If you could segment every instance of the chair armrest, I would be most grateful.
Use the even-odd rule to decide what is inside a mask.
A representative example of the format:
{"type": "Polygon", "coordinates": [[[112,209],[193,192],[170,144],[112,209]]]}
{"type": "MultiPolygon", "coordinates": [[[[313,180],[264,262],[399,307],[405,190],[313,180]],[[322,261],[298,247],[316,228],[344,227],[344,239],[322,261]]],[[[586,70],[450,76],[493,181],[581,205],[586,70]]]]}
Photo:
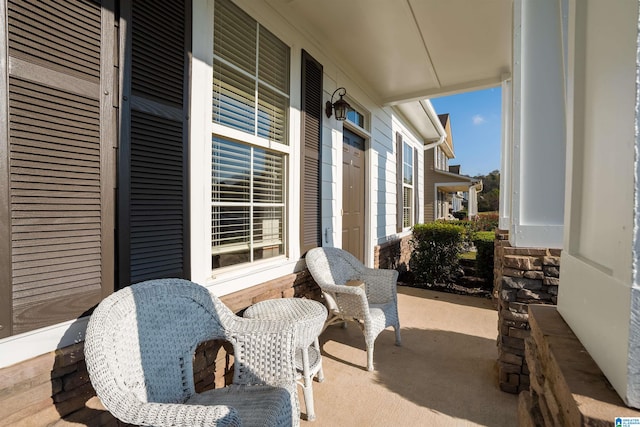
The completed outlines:
{"type": "Polygon", "coordinates": [[[384,269],[379,269],[365,268],[361,278],[365,283],[366,289],[366,293],[369,303],[378,304],[383,304],[397,299],[397,285],[398,273],[396,270],[384,269]]]}
{"type": "Polygon", "coordinates": [[[329,293],[334,299],[338,307],[341,317],[352,317],[357,319],[364,320],[369,316],[367,297],[364,289],[360,287],[355,287],[342,285],[328,284],[323,284],[322,287],[323,292],[329,293]]]}
{"type": "Polygon", "coordinates": [[[250,319],[235,316],[226,320],[225,325],[230,340],[234,348],[234,362],[235,366],[233,384],[250,385],[264,384],[283,387],[290,389],[295,389],[295,341],[294,322],[282,320],[250,319]]]}
{"type": "Polygon", "coordinates": [[[150,426],[165,426],[169,427],[180,426],[195,426],[202,427],[214,425],[219,426],[241,426],[241,421],[236,409],[232,407],[224,405],[214,405],[210,406],[200,405],[171,404],[155,403],[147,403],[137,402],[137,405],[133,405],[126,415],[124,421],[135,425],[150,426]]]}

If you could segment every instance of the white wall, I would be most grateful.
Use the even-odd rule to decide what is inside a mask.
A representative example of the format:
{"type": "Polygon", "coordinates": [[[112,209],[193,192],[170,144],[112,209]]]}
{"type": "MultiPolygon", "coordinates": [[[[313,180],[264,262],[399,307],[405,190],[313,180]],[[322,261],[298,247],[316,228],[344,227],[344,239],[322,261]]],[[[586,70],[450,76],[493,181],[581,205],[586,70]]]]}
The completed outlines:
{"type": "Polygon", "coordinates": [[[639,221],[638,197],[639,183],[633,179],[638,169],[637,114],[635,110],[637,105],[638,2],[634,0],[617,0],[613,2],[573,0],[569,2],[567,93],[567,188],[564,248],[561,264],[561,284],[559,288],[559,311],[623,399],[630,405],[640,407],[640,348],[638,314],[640,299],[637,294],[638,284],[637,225],[639,221]],[[632,315],[635,319],[635,327],[630,327],[632,315]]]}

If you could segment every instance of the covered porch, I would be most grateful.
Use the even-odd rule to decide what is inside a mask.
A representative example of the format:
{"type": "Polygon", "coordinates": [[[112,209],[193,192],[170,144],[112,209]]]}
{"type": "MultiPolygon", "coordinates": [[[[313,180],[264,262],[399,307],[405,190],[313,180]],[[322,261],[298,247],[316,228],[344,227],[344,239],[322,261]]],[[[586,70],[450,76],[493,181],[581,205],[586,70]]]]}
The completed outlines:
{"type": "MultiPolygon", "coordinates": [[[[374,356],[375,371],[367,372],[365,368],[366,355],[362,334],[352,322],[346,329],[336,326],[329,327],[320,337],[326,379],[321,383],[313,382],[316,418],[314,423],[303,421],[301,425],[316,426],[357,425],[379,426],[398,425],[470,426],[474,425],[507,426],[517,425],[517,396],[502,392],[498,385],[496,364],[497,312],[492,300],[401,286],[398,290],[398,300],[403,339],[402,347],[395,347],[393,329],[386,330],[377,338],[374,356]]],[[[305,413],[303,398],[300,410],[305,413]]]]}
{"type": "MultiPolygon", "coordinates": [[[[366,353],[362,334],[352,322],[345,330],[339,326],[331,326],[320,335],[320,344],[322,348],[325,379],[322,383],[313,382],[316,420],[312,422],[305,421],[306,409],[300,388],[301,425],[312,427],[348,425],[387,426],[392,425],[415,426],[512,426],[517,425],[518,396],[502,392],[499,387],[496,354],[497,323],[498,315],[493,301],[482,298],[451,294],[403,286],[398,287],[398,301],[403,339],[403,346],[394,346],[394,331],[389,328],[378,337],[374,356],[375,372],[366,371],[366,353]]],[[[55,426],[92,425],[111,425],[117,421],[102,407],[96,396],[86,403],[86,408],[58,422],[55,426]]]]}
{"type": "MultiPolygon", "coordinates": [[[[256,287],[269,298],[297,296],[294,285],[304,274],[303,195],[313,194],[313,245],[342,247],[342,226],[344,129],[356,129],[366,141],[366,217],[363,221],[365,263],[380,264],[379,246],[410,238],[410,226],[425,214],[417,208],[404,224],[404,199],[419,207],[422,200],[402,196],[406,188],[424,194],[425,188],[404,186],[401,151],[408,140],[419,172],[421,152],[443,142],[445,135],[430,134],[428,98],[500,85],[503,93],[503,147],[501,173],[500,229],[509,230],[509,249],[504,256],[505,277],[501,305],[505,319],[528,330],[526,302],[545,296],[558,304],[558,310],[602,370],[599,383],[612,386],[627,406],[640,407],[640,339],[639,234],[637,100],[638,3],[632,2],[502,0],[490,2],[402,0],[397,2],[277,0],[234,0],[242,18],[282,48],[281,72],[272,72],[286,106],[278,116],[291,119],[273,132],[290,145],[257,134],[260,104],[250,97],[254,134],[211,119],[215,60],[213,0],[184,1],[182,19],[144,2],[94,2],[86,2],[97,41],[91,46],[95,62],[90,70],[67,70],[69,61],[39,57],[40,51],[24,55],[7,35],[17,27],[17,41],[26,33],[16,26],[5,27],[3,78],[0,89],[6,96],[0,130],[7,136],[0,157],[1,215],[0,358],[1,374],[0,423],[114,425],[108,413],[83,406],[92,393],[83,365],[82,350],[88,310],[113,291],[148,277],[186,276],[223,297],[240,292],[252,304],[256,287]],[[213,258],[210,244],[222,235],[212,233],[212,141],[221,136],[255,150],[273,150],[288,178],[280,214],[284,248],[268,261],[260,251],[256,263],[225,270],[213,258]],[[342,124],[319,108],[315,123],[313,161],[319,173],[311,179],[311,193],[298,181],[305,157],[301,126],[305,111],[302,65],[308,52],[318,62],[313,104],[322,107],[341,86],[363,113],[361,125],[342,124]],[[82,132],[91,126],[91,152],[47,147],[16,144],[15,129],[33,132],[17,140],[34,141],[57,134],[58,117],[53,113],[23,125],[21,117],[31,118],[29,101],[42,98],[37,111],[57,111],[82,132]],[[44,191],[39,184],[27,185],[35,171],[52,170],[54,178],[67,173],[63,160],[87,163],[87,177],[44,191]],[[178,24],[167,38],[178,41],[169,49],[141,26],[134,32],[144,43],[134,44],[132,15],[149,17],[153,28],[166,27],[156,16],[178,24]],[[168,231],[158,238],[151,214],[175,200],[171,240],[168,231]],[[146,54],[147,44],[171,58],[170,76],[155,83],[156,63],[137,59],[163,56],[146,54]],[[166,168],[157,168],[148,180],[156,158],[166,159],[177,170],[169,185],[162,184],[166,168]],[[150,146],[158,151],[133,158],[131,150],[150,146]],[[33,82],[55,95],[36,96],[33,82]],[[52,212],[49,224],[40,218],[45,206],[52,212]],[[69,110],[60,91],[73,94],[69,110]],[[174,266],[163,258],[167,241],[174,266]],[[144,174],[130,174],[137,160],[144,174]],[[76,122],[86,114],[92,125],[76,122]],[[558,275],[562,249],[562,287],[558,275]],[[612,210],[603,195],[617,204],[612,210]]],[[[376,344],[376,372],[366,372],[361,334],[355,329],[329,329],[323,336],[327,380],[314,386],[319,424],[515,425],[516,397],[498,391],[496,365],[497,314],[491,302],[403,288],[399,300],[405,347],[393,347],[391,332],[384,332],[376,344]]],[[[510,362],[506,377],[530,378],[520,355],[520,366],[510,362]]],[[[522,345],[522,338],[501,334],[503,346],[522,345]]],[[[1,12],[4,22],[18,22],[5,6],[1,12]]],[[[263,230],[274,230],[273,222],[261,222],[263,230]]],[[[25,37],[24,47],[40,37],[25,37]]],[[[253,41],[245,51],[253,55],[253,41]]]]}

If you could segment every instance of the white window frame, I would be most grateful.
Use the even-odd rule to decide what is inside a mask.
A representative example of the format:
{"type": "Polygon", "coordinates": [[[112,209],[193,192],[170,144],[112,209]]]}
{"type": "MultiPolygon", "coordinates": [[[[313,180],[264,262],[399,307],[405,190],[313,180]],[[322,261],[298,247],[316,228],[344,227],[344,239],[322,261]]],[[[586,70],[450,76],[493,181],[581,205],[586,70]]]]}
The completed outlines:
{"type": "MultiPolygon", "coordinates": [[[[277,239],[271,239],[280,246],[278,255],[267,258],[267,260],[286,256],[288,248],[286,227],[289,200],[287,198],[287,177],[289,148],[287,144],[288,138],[288,108],[290,103],[291,83],[287,76],[288,85],[285,92],[267,82],[260,79],[259,71],[260,48],[261,34],[266,30],[258,20],[248,17],[255,25],[255,67],[252,72],[242,69],[224,58],[216,54],[216,44],[214,31],[213,49],[214,75],[216,63],[220,63],[237,76],[251,80],[254,84],[253,104],[253,123],[247,122],[247,128],[252,128],[252,133],[215,121],[212,113],[211,161],[213,166],[214,147],[213,140],[217,138],[227,141],[232,144],[239,144],[249,148],[250,156],[248,196],[248,200],[241,202],[228,202],[211,199],[211,221],[212,225],[211,242],[211,256],[218,256],[235,252],[234,248],[239,251],[248,251],[248,260],[243,262],[236,262],[229,265],[216,267],[211,260],[212,270],[217,271],[226,268],[235,268],[264,261],[254,259],[254,250],[263,245],[254,234],[254,212],[261,208],[268,207],[281,208],[281,215],[280,234],[277,239]],[[254,155],[256,149],[261,149],[282,157],[282,195],[283,199],[281,203],[259,203],[254,200],[254,170],[255,166],[254,155]],[[240,226],[248,226],[247,237],[249,241],[231,245],[213,246],[219,239],[212,235],[215,231],[214,222],[219,218],[214,212],[222,207],[248,210],[248,224],[241,222],[240,226]],[[282,140],[278,141],[260,135],[259,123],[260,111],[259,96],[261,87],[276,93],[280,98],[284,97],[286,106],[282,120],[284,120],[282,140]]],[[[289,49],[287,63],[284,68],[289,72],[291,57],[291,53],[289,49]]],[[[231,97],[231,102],[224,104],[221,110],[229,109],[235,99],[231,97]]],[[[210,95],[215,99],[216,85],[210,95]]],[[[214,174],[211,170],[211,182],[213,183],[214,174]]],[[[214,14],[211,19],[215,20],[215,1],[214,4],[214,14]]],[[[240,25],[248,21],[239,21],[240,25]]],[[[221,222],[217,224],[222,228],[221,222]]],[[[281,40],[274,36],[280,43],[281,40]]]]}
{"type": "Polygon", "coordinates": [[[402,199],[403,203],[402,228],[407,229],[411,228],[414,224],[414,220],[415,216],[414,212],[415,188],[414,181],[415,177],[414,170],[415,166],[414,151],[412,145],[410,144],[403,138],[403,142],[402,147],[403,151],[402,160],[403,163],[402,168],[402,199]],[[410,179],[410,183],[406,182],[408,177],[410,179]],[[409,190],[410,196],[406,197],[409,190]],[[408,158],[410,158],[410,162],[407,162],[408,158]],[[408,172],[407,169],[411,169],[408,172]]]}
{"type": "MultiPolygon", "coordinates": [[[[267,139],[213,122],[213,84],[214,18],[215,0],[193,0],[193,33],[200,35],[193,38],[192,83],[191,95],[190,146],[189,154],[190,162],[191,260],[191,280],[211,288],[219,296],[239,291],[248,287],[284,276],[295,271],[296,248],[291,246],[291,238],[295,239],[295,226],[290,225],[295,219],[295,207],[290,195],[295,193],[295,176],[291,166],[296,164],[296,110],[291,108],[296,93],[293,89],[300,82],[296,75],[299,65],[292,41],[285,32],[265,27],[275,36],[289,47],[289,106],[287,110],[288,122],[286,126],[287,139],[291,146],[267,139]],[[285,247],[284,255],[222,268],[213,269],[211,248],[212,244],[212,170],[212,140],[214,136],[245,143],[257,147],[276,151],[285,155],[285,203],[283,236],[285,247]]],[[[252,9],[244,9],[258,24],[262,24],[252,9]]]]}
{"type": "Polygon", "coordinates": [[[435,168],[438,170],[448,171],[448,157],[444,151],[439,146],[435,148],[435,154],[434,158],[435,162],[435,168]]]}

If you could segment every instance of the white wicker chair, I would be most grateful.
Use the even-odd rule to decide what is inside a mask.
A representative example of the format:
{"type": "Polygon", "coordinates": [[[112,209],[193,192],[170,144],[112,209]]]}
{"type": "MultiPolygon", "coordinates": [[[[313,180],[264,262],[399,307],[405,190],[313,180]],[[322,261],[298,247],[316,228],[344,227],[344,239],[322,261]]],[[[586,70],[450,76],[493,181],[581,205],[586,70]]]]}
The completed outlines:
{"type": "Polygon", "coordinates": [[[103,404],[117,419],[129,424],[161,426],[237,426],[241,425],[280,426],[299,425],[299,407],[295,380],[294,343],[294,325],[285,321],[243,319],[234,315],[229,309],[203,287],[182,279],[161,279],[136,284],[115,293],[101,302],[89,320],[85,341],[85,358],[91,382],[103,404]],[[234,350],[234,375],[232,386],[196,394],[193,377],[193,356],[198,343],[212,339],[223,339],[232,343],[234,350]]]}
{"type": "Polygon", "coordinates": [[[338,248],[323,247],[310,250],[306,256],[306,264],[314,279],[322,290],[330,315],[325,327],[338,322],[355,321],[361,328],[364,334],[367,351],[367,367],[368,371],[373,371],[373,361],[374,341],[381,331],[390,326],[394,326],[396,337],[396,345],[401,345],[400,329],[397,304],[397,284],[398,272],[394,270],[376,269],[367,268],[356,258],[348,252],[338,248]],[[346,286],[349,281],[362,281],[365,286],[346,286]]]}

